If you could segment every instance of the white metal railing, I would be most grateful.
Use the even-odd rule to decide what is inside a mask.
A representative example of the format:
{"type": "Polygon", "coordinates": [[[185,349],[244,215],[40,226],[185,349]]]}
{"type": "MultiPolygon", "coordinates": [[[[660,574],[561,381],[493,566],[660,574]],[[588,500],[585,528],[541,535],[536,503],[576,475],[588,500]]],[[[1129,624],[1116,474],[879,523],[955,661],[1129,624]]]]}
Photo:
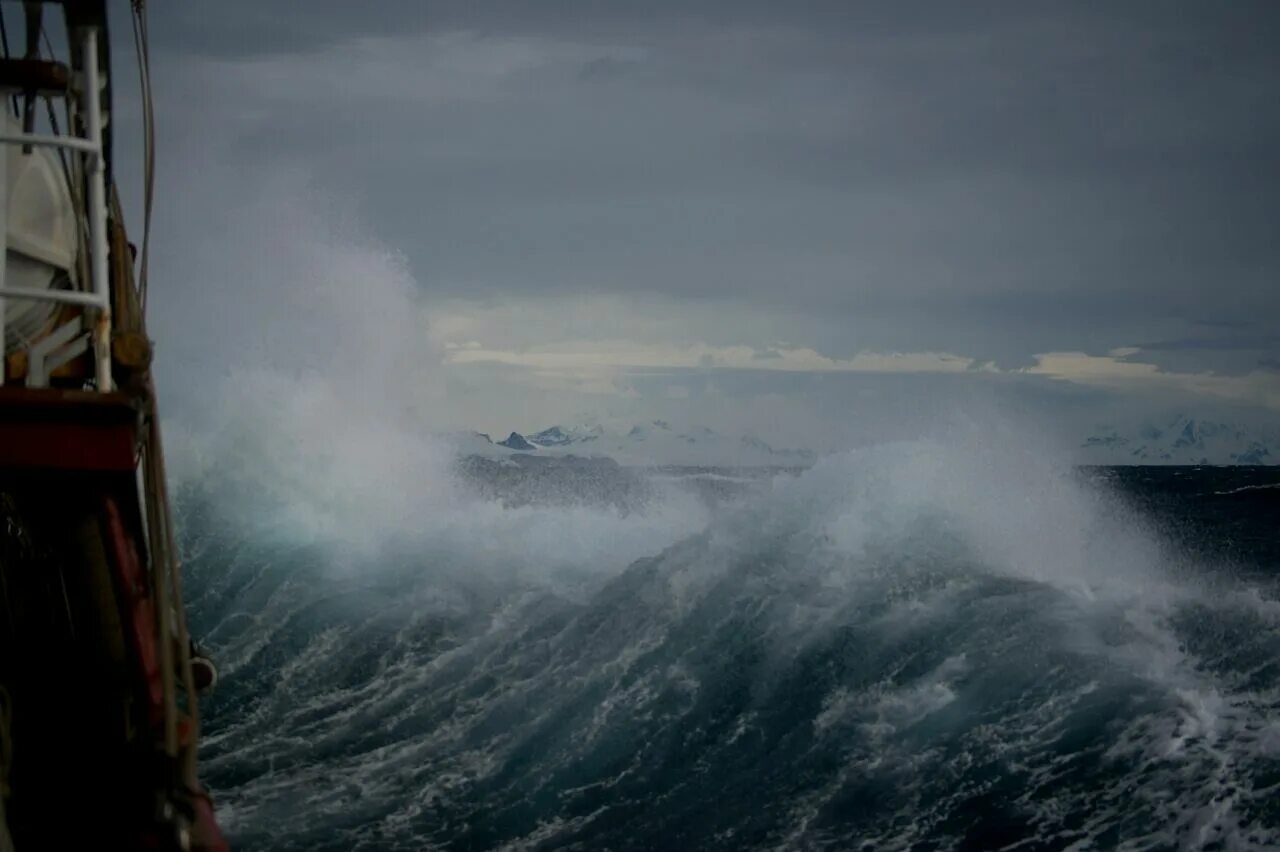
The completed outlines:
{"type": "MultiPolygon", "coordinates": [[[[90,286],[88,290],[48,290],[5,286],[8,232],[8,166],[0,162],[0,358],[5,351],[6,303],[8,299],[27,299],[90,307],[96,310],[92,334],[97,390],[104,392],[112,390],[110,341],[111,327],[111,300],[108,270],[108,250],[105,169],[102,134],[101,85],[98,61],[98,28],[86,28],[83,35],[82,60],[84,68],[81,91],[86,137],[0,132],[0,143],[57,147],[77,152],[84,157],[88,181],[87,215],[89,230],[89,268],[90,286]]],[[[47,377],[42,364],[35,369],[37,379],[42,381],[47,377]]],[[[0,368],[0,385],[5,381],[5,370],[0,368]]]]}

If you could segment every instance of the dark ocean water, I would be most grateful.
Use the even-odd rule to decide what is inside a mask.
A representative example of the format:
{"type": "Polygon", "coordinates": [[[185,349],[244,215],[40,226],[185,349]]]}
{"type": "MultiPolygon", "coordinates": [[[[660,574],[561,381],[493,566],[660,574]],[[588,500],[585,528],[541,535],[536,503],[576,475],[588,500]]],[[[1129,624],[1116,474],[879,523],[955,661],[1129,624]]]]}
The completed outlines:
{"type": "Polygon", "coordinates": [[[592,501],[528,499],[504,503],[493,487],[451,489],[368,532],[359,509],[295,512],[274,497],[203,479],[178,489],[193,628],[220,661],[223,678],[205,708],[204,771],[236,849],[1259,849],[1280,847],[1280,468],[1145,468],[1073,470],[957,458],[932,447],[854,453],[769,479],[718,470],[628,472],[623,500],[594,478],[592,501]]]}

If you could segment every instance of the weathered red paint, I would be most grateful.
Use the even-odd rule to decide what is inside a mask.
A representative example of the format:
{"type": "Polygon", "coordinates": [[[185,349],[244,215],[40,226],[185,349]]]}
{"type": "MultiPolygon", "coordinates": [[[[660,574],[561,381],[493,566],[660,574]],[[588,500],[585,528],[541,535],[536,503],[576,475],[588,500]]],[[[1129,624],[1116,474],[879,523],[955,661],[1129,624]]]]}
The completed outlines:
{"type": "MultiPolygon", "coordinates": [[[[154,602],[139,556],[139,549],[135,539],[127,530],[115,498],[106,495],[101,506],[104,540],[111,562],[117,587],[121,592],[121,615],[131,650],[139,665],[139,676],[147,703],[147,716],[153,731],[158,735],[164,729],[164,706],[154,602]]],[[[193,852],[228,852],[229,846],[217,825],[211,800],[207,793],[203,789],[190,791],[193,821],[190,830],[190,847],[193,852]]],[[[179,719],[180,740],[189,744],[193,730],[192,721],[184,716],[179,719]]]]}
{"type": "Polygon", "coordinates": [[[138,661],[138,679],[147,702],[148,717],[153,726],[163,726],[164,703],[154,603],[139,557],[135,540],[126,530],[118,504],[112,496],[103,499],[102,518],[105,544],[110,560],[116,586],[121,597],[120,607],[127,640],[134,659],[138,661]]]}
{"type": "Polygon", "coordinates": [[[136,402],[123,394],[49,389],[30,389],[18,387],[0,387],[0,469],[34,470],[131,471],[135,468],[139,417],[136,402]]]}
{"type": "Polygon", "coordinates": [[[212,802],[208,794],[201,791],[193,795],[194,818],[191,833],[191,847],[194,852],[229,852],[229,845],[220,830],[215,820],[212,802]]]}

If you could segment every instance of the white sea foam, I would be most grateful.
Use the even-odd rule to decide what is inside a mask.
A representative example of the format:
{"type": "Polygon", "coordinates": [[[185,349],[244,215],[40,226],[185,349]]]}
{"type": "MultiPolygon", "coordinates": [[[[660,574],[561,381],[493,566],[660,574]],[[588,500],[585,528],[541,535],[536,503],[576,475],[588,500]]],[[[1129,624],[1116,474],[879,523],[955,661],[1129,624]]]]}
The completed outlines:
{"type": "MultiPolygon", "coordinates": [[[[368,826],[405,834],[434,809],[460,820],[511,801],[485,783],[507,771],[516,798],[561,773],[575,780],[554,801],[622,788],[667,756],[651,751],[685,719],[700,733],[722,721],[691,716],[717,700],[716,686],[746,672],[754,700],[728,714],[722,748],[755,748],[775,685],[818,652],[834,658],[832,683],[796,725],[816,738],[797,766],[834,748],[839,767],[776,807],[792,819],[774,835],[782,846],[839,845],[823,817],[850,786],[869,776],[900,786],[910,809],[862,836],[884,848],[907,847],[977,793],[960,782],[929,802],[920,798],[934,780],[992,765],[1025,786],[1016,801],[1029,820],[1050,826],[1074,808],[1093,837],[1124,822],[1127,804],[1145,809],[1150,844],[1250,843],[1239,814],[1266,791],[1253,790],[1254,762],[1275,754],[1280,696],[1191,646],[1177,620],[1196,605],[1210,624],[1253,618],[1262,638],[1280,623],[1272,598],[1234,588],[1213,591],[1177,568],[1181,557],[1115,495],[1081,481],[1052,446],[1001,421],[948,423],[930,440],[866,448],[822,459],[805,474],[763,482],[761,493],[717,517],[677,489],[629,514],[604,506],[504,505],[470,496],[454,482],[451,447],[430,438],[433,407],[448,403],[430,368],[436,354],[419,289],[393,254],[367,241],[348,239],[298,205],[248,210],[236,239],[274,263],[237,262],[219,299],[238,306],[236,345],[218,352],[219,371],[201,377],[201,404],[182,405],[168,426],[178,492],[195,493],[227,526],[188,554],[205,583],[192,591],[212,612],[210,634],[226,664],[225,690],[257,677],[243,713],[225,708],[213,719],[210,766],[235,782],[222,793],[232,829],[261,837],[368,814],[368,826]],[[1054,749],[1089,724],[1111,737],[1091,786],[1071,781],[1083,757],[1054,749]],[[865,642],[842,658],[831,650],[844,631],[865,642]],[[607,759],[617,739],[630,744],[626,762],[607,759]],[[1116,713],[1113,733],[1088,714],[1116,713]]],[[[548,813],[509,843],[550,842],[605,822],[594,809],[585,817],[548,813]]]]}

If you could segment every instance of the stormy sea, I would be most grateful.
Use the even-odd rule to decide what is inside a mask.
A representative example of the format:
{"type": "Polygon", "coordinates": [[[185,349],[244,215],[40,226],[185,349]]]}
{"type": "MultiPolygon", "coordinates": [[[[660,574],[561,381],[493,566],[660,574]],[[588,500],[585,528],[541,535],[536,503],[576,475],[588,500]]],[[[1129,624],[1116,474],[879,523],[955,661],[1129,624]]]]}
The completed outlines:
{"type": "Polygon", "coordinates": [[[641,468],[582,458],[523,463],[427,452],[362,485],[318,458],[309,471],[260,470],[257,460],[225,458],[175,487],[193,632],[220,665],[220,682],[203,704],[203,772],[235,849],[868,849],[1260,849],[1280,847],[1280,468],[1076,468],[995,447],[975,452],[924,441],[887,444],[824,457],[805,469],[641,468]]]}

